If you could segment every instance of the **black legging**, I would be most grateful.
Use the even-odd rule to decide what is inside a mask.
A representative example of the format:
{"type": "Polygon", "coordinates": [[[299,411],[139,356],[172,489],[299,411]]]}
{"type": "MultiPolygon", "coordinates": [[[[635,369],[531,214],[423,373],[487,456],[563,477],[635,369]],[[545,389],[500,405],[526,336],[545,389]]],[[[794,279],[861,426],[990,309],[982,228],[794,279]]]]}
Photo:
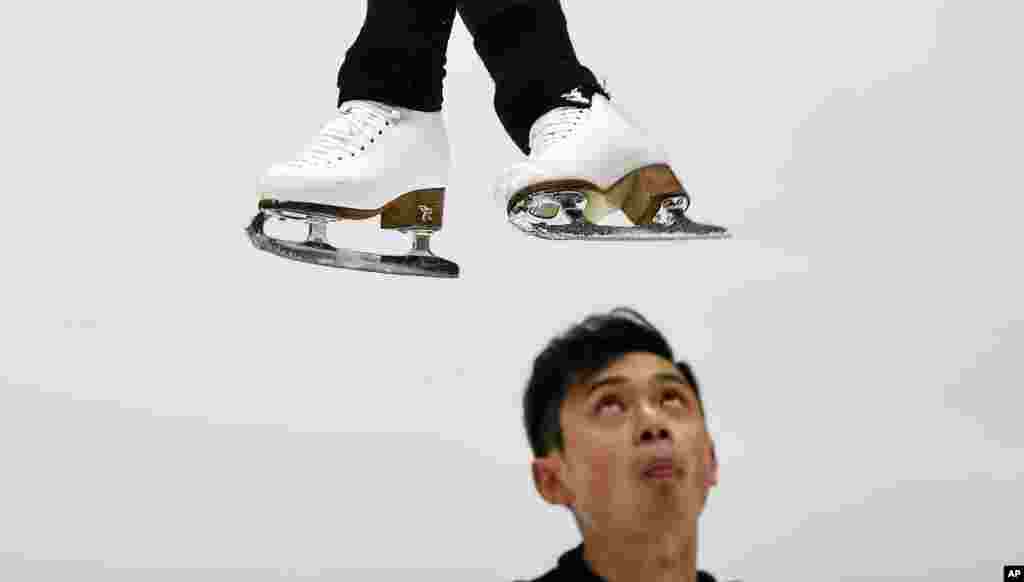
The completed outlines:
{"type": "Polygon", "coordinates": [[[338,74],[339,104],[350,99],[367,99],[421,111],[440,111],[442,103],[442,80],[445,75],[446,52],[456,10],[473,37],[475,48],[495,83],[494,107],[499,119],[515,144],[528,155],[528,129],[538,117],[555,106],[581,106],[559,97],[577,86],[587,98],[596,92],[609,97],[592,72],[578,61],[569,36],[564,13],[559,0],[368,0],[366,19],[360,33],[347,52],[338,74]]]}

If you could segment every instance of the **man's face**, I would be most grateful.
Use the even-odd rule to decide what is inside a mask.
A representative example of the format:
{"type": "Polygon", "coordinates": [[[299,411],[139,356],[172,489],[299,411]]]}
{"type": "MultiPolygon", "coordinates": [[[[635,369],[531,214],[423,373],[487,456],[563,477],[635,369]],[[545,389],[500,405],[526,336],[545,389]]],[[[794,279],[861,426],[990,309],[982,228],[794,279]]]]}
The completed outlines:
{"type": "Polygon", "coordinates": [[[712,444],[699,408],[695,391],[670,361],[650,353],[629,353],[583,383],[572,385],[560,413],[566,448],[564,455],[556,452],[534,462],[534,474],[538,490],[550,502],[574,507],[586,529],[629,531],[678,527],[680,523],[693,524],[703,509],[709,487],[717,482],[717,467],[712,444]],[[666,477],[647,474],[647,468],[658,459],[669,459],[673,466],[666,477]]]}

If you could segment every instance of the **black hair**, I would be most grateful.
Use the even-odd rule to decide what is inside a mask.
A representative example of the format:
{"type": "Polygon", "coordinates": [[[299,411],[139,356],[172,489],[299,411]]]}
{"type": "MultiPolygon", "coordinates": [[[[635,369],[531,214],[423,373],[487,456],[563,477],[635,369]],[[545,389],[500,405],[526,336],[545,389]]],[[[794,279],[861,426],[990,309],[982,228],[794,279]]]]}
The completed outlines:
{"type": "MultiPolygon", "coordinates": [[[[647,319],[631,308],[619,307],[607,313],[593,314],[552,340],[534,360],[533,369],[523,396],[524,422],[529,443],[536,458],[544,457],[552,450],[564,451],[564,437],[560,422],[560,411],[570,385],[586,381],[626,354],[633,352],[650,353],[675,362],[673,352],[666,339],[647,319]]],[[[674,365],[695,390],[701,414],[704,414],[698,383],[689,364],[679,360],[674,365]]]]}

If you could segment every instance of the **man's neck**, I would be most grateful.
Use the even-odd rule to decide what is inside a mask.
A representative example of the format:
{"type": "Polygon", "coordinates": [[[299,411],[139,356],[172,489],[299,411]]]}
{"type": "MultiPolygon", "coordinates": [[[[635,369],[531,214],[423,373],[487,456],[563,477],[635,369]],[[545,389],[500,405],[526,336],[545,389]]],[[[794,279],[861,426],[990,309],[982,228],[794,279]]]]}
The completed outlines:
{"type": "Polygon", "coordinates": [[[697,578],[696,558],[697,550],[696,527],[689,531],[673,531],[654,536],[639,534],[633,536],[596,534],[591,532],[584,539],[583,556],[590,569],[608,582],[695,582],[697,578]]]}

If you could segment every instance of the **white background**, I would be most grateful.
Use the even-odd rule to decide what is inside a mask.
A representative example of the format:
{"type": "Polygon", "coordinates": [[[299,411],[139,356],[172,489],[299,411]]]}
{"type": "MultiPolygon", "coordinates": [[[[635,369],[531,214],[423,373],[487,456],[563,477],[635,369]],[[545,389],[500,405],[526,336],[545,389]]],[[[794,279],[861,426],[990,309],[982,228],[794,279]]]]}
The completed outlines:
{"type": "MultiPolygon", "coordinates": [[[[900,1],[564,2],[577,52],[628,112],[662,140],[694,198],[693,216],[731,227],[734,240],[630,245],[545,242],[526,237],[507,224],[489,192],[496,175],[521,158],[492,111],[492,84],[460,19],[451,38],[445,99],[454,157],[444,228],[433,249],[462,265],[461,280],[403,278],[314,267],[256,252],[242,232],[256,208],[256,179],[268,165],[291,157],[334,112],[336,69],[363,22],[363,2],[106,2],[34,2],[5,10],[0,38],[4,93],[0,131],[4,172],[0,346],[0,578],[7,580],[267,580],[299,575],[334,580],[506,580],[536,577],[580,539],[566,511],[543,504],[531,485],[520,397],[533,356],[551,336],[592,311],[631,304],[655,322],[699,374],[723,467],[702,522],[699,563],[725,580],[997,580],[1004,564],[1024,562],[1021,281],[1021,3],[1012,1],[900,1]]],[[[393,251],[408,246],[399,235],[357,226],[335,235],[393,251]]]]}

